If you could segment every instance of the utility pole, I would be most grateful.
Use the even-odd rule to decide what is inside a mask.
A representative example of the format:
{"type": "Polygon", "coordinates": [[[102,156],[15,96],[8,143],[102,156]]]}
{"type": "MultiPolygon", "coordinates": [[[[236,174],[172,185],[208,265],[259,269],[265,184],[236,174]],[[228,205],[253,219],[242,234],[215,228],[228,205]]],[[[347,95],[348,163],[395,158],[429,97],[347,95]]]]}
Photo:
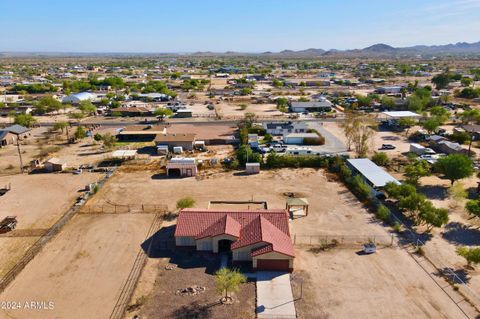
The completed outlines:
{"type": "Polygon", "coordinates": [[[22,174],[24,172],[23,163],[21,152],[20,143],[20,135],[17,135],[17,149],[19,157],[20,165],[20,170],[22,174]]]}

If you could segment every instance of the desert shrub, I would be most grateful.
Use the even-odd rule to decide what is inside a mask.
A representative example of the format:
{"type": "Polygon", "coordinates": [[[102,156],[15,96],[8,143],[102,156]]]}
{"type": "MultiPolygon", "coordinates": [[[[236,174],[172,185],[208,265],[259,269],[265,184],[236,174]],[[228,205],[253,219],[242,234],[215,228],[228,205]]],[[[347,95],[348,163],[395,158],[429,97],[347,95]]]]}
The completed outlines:
{"type": "Polygon", "coordinates": [[[281,156],[274,152],[271,152],[267,157],[265,165],[268,168],[326,168],[328,165],[328,159],[324,157],[316,156],[301,156],[283,155],[281,156]]]}
{"type": "Polygon", "coordinates": [[[390,160],[387,154],[383,152],[377,152],[372,156],[371,160],[376,164],[380,166],[387,166],[390,162],[390,160]]]}
{"type": "Polygon", "coordinates": [[[248,129],[248,133],[253,134],[257,134],[262,136],[266,134],[266,131],[262,126],[256,125],[248,129]]]}
{"type": "Polygon", "coordinates": [[[322,136],[320,136],[316,138],[304,138],[303,143],[303,144],[308,145],[324,145],[325,143],[325,138],[322,136]]]}
{"type": "Polygon", "coordinates": [[[195,204],[195,200],[191,197],[187,197],[189,196],[185,197],[184,197],[178,200],[176,204],[177,209],[181,209],[193,207],[195,204]]]}
{"type": "Polygon", "coordinates": [[[351,178],[347,180],[347,184],[355,195],[362,201],[366,200],[370,197],[371,193],[371,189],[363,180],[360,176],[361,175],[356,175],[351,178]]]}
{"type": "Polygon", "coordinates": [[[390,218],[390,210],[384,205],[382,204],[377,207],[375,214],[377,218],[383,221],[388,221],[390,218]]]}

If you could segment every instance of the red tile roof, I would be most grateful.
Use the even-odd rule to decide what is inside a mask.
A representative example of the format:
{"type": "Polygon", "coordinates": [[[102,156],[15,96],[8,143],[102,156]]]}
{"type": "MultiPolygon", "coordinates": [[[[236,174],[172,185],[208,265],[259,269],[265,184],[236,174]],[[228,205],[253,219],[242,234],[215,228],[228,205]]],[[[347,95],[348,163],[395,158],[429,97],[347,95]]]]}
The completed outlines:
{"type": "Polygon", "coordinates": [[[265,245],[254,251],[256,256],[269,252],[277,252],[294,257],[294,250],[290,237],[287,212],[283,209],[255,210],[213,210],[191,209],[185,209],[180,212],[175,233],[176,237],[180,236],[193,237],[197,239],[216,236],[223,234],[231,235],[240,238],[231,245],[232,250],[251,245],[261,243],[265,243],[265,245]],[[272,248],[265,248],[270,245],[272,248]]]}
{"type": "Polygon", "coordinates": [[[234,219],[228,215],[226,215],[220,219],[202,232],[198,235],[197,235],[195,239],[200,239],[208,237],[213,237],[225,234],[233,236],[239,238],[240,234],[241,225],[234,219]]]}

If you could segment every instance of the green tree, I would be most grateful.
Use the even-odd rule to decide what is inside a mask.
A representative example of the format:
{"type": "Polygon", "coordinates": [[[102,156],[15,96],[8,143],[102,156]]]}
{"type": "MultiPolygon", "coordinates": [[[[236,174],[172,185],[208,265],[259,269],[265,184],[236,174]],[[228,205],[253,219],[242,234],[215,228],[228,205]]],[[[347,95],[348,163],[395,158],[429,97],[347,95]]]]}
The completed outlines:
{"type": "Polygon", "coordinates": [[[74,137],[77,139],[82,139],[86,137],[87,135],[87,134],[85,130],[82,126],[78,126],[76,132],[75,130],[74,137]]]}
{"type": "Polygon", "coordinates": [[[437,131],[441,124],[441,123],[438,118],[434,117],[430,117],[432,118],[429,118],[422,123],[422,127],[426,130],[427,130],[429,134],[431,134],[437,131]]]}
{"type": "Polygon", "coordinates": [[[463,202],[467,197],[468,193],[461,182],[458,182],[449,188],[448,192],[450,197],[455,205],[456,206],[463,202]]]}
{"type": "Polygon", "coordinates": [[[432,227],[440,227],[448,223],[449,218],[448,215],[448,210],[443,208],[438,208],[434,207],[430,201],[425,201],[421,207],[418,216],[420,223],[427,225],[427,232],[431,231],[432,227]]]}
{"type": "Polygon", "coordinates": [[[461,85],[465,87],[468,87],[472,85],[473,83],[473,79],[465,77],[461,79],[461,85]]]}
{"type": "Polygon", "coordinates": [[[180,199],[179,199],[176,204],[177,209],[182,210],[180,209],[190,208],[194,206],[195,204],[195,200],[191,197],[184,197],[180,199]]]}
{"type": "Polygon", "coordinates": [[[218,270],[215,274],[215,282],[216,288],[219,293],[223,295],[223,300],[232,299],[228,292],[235,291],[239,289],[240,285],[246,282],[246,277],[240,273],[238,269],[234,269],[232,270],[224,267],[218,270]]]}
{"type": "Polygon", "coordinates": [[[244,96],[252,94],[252,89],[250,88],[242,88],[239,92],[240,95],[244,96]]]}
{"type": "Polygon", "coordinates": [[[53,96],[45,96],[40,99],[37,105],[37,109],[42,109],[42,108],[47,112],[58,112],[61,108],[62,110],[62,103],[54,98],[53,96]]]}
{"type": "Polygon", "coordinates": [[[64,121],[60,121],[55,123],[53,129],[57,131],[60,130],[63,134],[64,130],[66,131],[67,139],[69,138],[68,133],[68,129],[69,125],[68,123],[64,121]]]}
{"type": "Polygon", "coordinates": [[[412,118],[406,117],[402,117],[404,118],[400,118],[398,122],[400,126],[401,126],[407,129],[406,130],[405,134],[408,135],[408,133],[411,127],[417,124],[417,120],[416,120],[412,118]]]}
{"type": "Polygon", "coordinates": [[[456,251],[458,255],[464,257],[466,260],[469,266],[471,266],[471,264],[476,264],[480,263],[480,248],[476,248],[458,247],[456,251]]]}
{"type": "Polygon", "coordinates": [[[262,158],[260,154],[258,153],[253,152],[250,146],[248,145],[241,145],[237,151],[236,157],[240,165],[244,165],[248,162],[249,163],[253,163],[257,162],[257,163],[261,162],[262,158]]]}
{"type": "Polygon", "coordinates": [[[173,115],[173,111],[171,109],[167,108],[158,108],[154,111],[154,115],[163,119],[163,118],[172,116],[173,115]]]}
{"type": "Polygon", "coordinates": [[[395,100],[392,98],[385,95],[383,97],[382,95],[381,102],[382,106],[383,106],[387,108],[392,109],[395,107],[395,100]]]}
{"type": "Polygon", "coordinates": [[[405,168],[405,175],[407,178],[407,182],[413,185],[417,185],[420,178],[425,176],[429,176],[431,173],[430,165],[427,161],[423,160],[415,160],[408,164],[405,168]]]}
{"type": "Polygon", "coordinates": [[[480,202],[477,200],[471,200],[466,203],[465,207],[468,213],[473,217],[480,217],[480,202]]]}
{"type": "Polygon", "coordinates": [[[85,114],[90,115],[95,113],[97,109],[96,108],[89,100],[85,100],[80,102],[79,109],[85,114]]]}
{"type": "Polygon", "coordinates": [[[288,110],[288,104],[289,102],[287,98],[280,97],[276,99],[276,101],[277,109],[282,112],[287,112],[288,110]]]}
{"type": "Polygon", "coordinates": [[[267,133],[268,134],[265,134],[263,139],[264,139],[265,142],[269,143],[273,141],[273,136],[271,134],[267,133]]]}
{"type": "Polygon", "coordinates": [[[14,117],[14,124],[17,124],[29,128],[33,126],[38,121],[30,114],[19,114],[14,117]]]}
{"type": "Polygon", "coordinates": [[[444,89],[448,86],[450,79],[449,75],[446,73],[442,73],[437,75],[432,78],[431,82],[435,84],[437,90],[444,89]]]}
{"type": "Polygon", "coordinates": [[[460,117],[463,123],[465,124],[469,124],[473,122],[478,123],[480,122],[480,110],[476,109],[471,109],[473,110],[467,110],[460,114],[460,117]]]}
{"type": "Polygon", "coordinates": [[[448,110],[441,106],[435,106],[431,108],[430,111],[431,116],[435,117],[436,118],[442,123],[446,122],[448,119],[450,115],[450,114],[448,111],[448,110]]]}
{"type": "Polygon", "coordinates": [[[108,132],[101,136],[101,139],[103,143],[103,144],[106,149],[110,149],[114,147],[115,143],[117,142],[117,138],[108,132]]]}
{"type": "Polygon", "coordinates": [[[472,160],[468,157],[464,155],[460,154],[451,154],[447,156],[440,158],[435,165],[438,171],[442,173],[451,183],[452,186],[455,181],[464,178],[468,177],[472,175],[474,171],[473,164],[472,160]]]}

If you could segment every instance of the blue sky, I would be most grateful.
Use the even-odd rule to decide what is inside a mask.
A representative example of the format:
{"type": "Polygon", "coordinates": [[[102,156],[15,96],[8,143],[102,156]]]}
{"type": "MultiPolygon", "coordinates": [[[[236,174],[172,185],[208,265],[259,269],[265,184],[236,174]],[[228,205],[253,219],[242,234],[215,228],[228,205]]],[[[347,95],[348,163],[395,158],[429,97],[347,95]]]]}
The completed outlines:
{"type": "Polygon", "coordinates": [[[462,41],[469,42],[480,41],[480,0],[226,0],[71,0],[0,0],[0,51],[106,52],[163,52],[228,51],[257,52],[290,49],[296,50],[309,48],[338,49],[362,48],[377,43],[384,43],[396,46],[408,46],[418,44],[443,44],[462,41]]]}

